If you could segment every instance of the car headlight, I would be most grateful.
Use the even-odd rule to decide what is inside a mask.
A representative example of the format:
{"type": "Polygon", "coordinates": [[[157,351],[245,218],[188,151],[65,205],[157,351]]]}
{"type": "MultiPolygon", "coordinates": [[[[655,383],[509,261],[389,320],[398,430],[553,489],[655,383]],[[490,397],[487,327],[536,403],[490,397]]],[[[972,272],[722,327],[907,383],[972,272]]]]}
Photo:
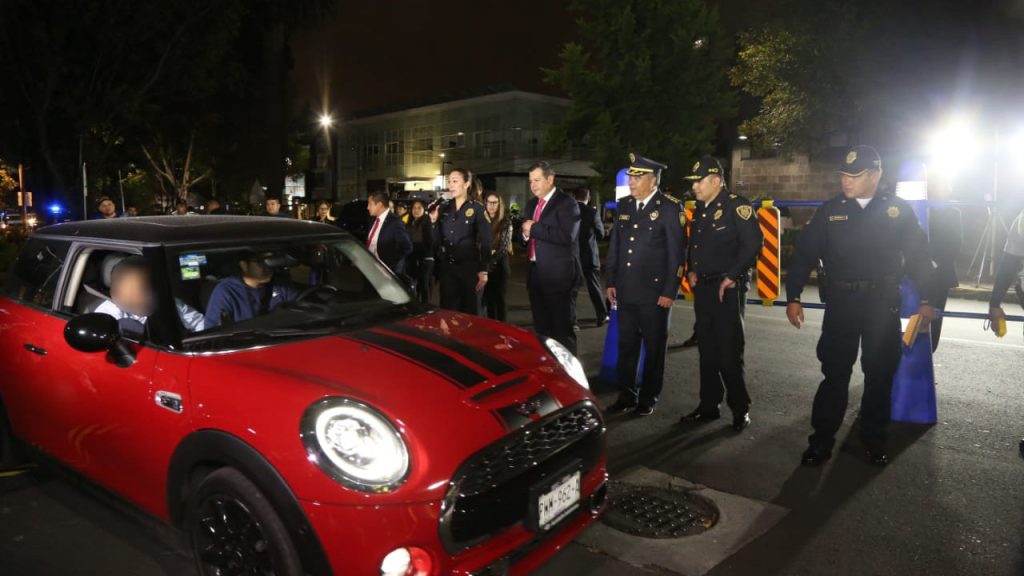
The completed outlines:
{"type": "Polygon", "coordinates": [[[545,338],[544,343],[547,348],[567,373],[571,377],[582,387],[589,390],[589,383],[582,365],[575,355],[570,352],[566,347],[557,341],[551,338],[545,338]]]}
{"type": "Polygon", "coordinates": [[[388,492],[400,485],[405,479],[409,468],[409,457],[406,444],[397,430],[383,414],[364,404],[347,398],[327,398],[314,404],[307,409],[303,418],[301,434],[309,459],[338,481],[347,486],[364,492],[388,492]]]}

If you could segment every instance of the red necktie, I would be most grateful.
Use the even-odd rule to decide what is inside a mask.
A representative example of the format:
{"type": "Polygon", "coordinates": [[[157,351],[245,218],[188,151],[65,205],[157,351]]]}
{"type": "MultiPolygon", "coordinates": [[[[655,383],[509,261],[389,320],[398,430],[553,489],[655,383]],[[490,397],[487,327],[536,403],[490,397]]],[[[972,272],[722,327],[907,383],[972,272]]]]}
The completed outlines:
{"type": "MultiPolygon", "coordinates": [[[[545,204],[545,200],[543,198],[539,199],[539,200],[533,216],[533,220],[534,222],[538,221],[542,210],[545,204]]],[[[535,240],[531,239],[529,243],[528,258],[529,260],[534,261],[535,259],[535,240]]]]}
{"type": "Polygon", "coordinates": [[[367,247],[369,248],[371,245],[377,230],[380,223],[380,218],[375,218],[374,224],[371,230],[367,240],[367,247]]]}

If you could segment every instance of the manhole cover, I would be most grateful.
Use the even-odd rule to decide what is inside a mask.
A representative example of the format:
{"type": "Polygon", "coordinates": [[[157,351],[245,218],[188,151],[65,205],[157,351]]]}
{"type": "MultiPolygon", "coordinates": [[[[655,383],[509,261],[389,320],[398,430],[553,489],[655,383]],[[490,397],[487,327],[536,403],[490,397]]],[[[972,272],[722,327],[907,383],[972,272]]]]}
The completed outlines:
{"type": "Polygon", "coordinates": [[[716,506],[709,500],[690,492],[660,487],[614,482],[609,485],[609,507],[601,520],[609,526],[627,534],[648,538],[676,538],[700,534],[714,526],[719,516],[716,506]]]}

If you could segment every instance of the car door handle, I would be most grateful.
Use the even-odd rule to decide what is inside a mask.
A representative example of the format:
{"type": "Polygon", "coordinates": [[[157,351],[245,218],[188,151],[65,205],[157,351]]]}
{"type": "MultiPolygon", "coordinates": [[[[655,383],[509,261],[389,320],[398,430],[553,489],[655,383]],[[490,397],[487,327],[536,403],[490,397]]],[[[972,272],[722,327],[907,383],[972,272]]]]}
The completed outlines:
{"type": "Polygon", "coordinates": [[[34,345],[29,343],[25,343],[24,346],[25,349],[33,353],[44,356],[47,355],[47,350],[34,345]]]}

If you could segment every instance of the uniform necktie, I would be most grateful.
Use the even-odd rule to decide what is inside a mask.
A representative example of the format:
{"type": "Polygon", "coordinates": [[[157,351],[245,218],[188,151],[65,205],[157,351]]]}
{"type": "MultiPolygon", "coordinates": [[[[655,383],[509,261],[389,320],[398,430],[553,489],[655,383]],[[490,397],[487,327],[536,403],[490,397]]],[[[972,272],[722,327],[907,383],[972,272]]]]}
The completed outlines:
{"type": "Polygon", "coordinates": [[[372,244],[374,238],[380,223],[380,219],[375,217],[374,224],[368,237],[367,242],[368,249],[372,244]]]}
{"type": "Polygon", "coordinates": [[[645,203],[642,200],[638,205],[638,213],[643,211],[643,208],[645,203]]]}
{"type": "MultiPolygon", "coordinates": [[[[543,198],[539,200],[533,216],[533,221],[535,222],[539,219],[542,210],[545,204],[545,200],[543,198]]],[[[535,240],[531,238],[529,243],[528,258],[531,261],[535,261],[535,240]]]]}

